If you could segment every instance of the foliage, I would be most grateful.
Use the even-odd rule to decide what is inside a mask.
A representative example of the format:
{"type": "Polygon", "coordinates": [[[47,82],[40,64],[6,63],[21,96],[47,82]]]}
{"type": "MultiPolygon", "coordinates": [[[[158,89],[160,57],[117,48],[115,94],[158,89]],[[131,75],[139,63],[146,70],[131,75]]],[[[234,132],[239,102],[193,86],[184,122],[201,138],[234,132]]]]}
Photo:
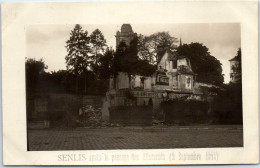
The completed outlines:
{"type": "Polygon", "coordinates": [[[140,58],[140,59],[148,61],[151,64],[157,64],[157,53],[161,50],[169,49],[170,50],[174,51],[177,47],[176,43],[178,42],[177,38],[173,37],[168,33],[170,32],[157,32],[159,33],[155,33],[149,36],[145,36],[141,35],[138,36],[138,48],[139,52],[138,54],[140,58]]]}
{"type": "Polygon", "coordinates": [[[120,42],[118,46],[114,55],[114,61],[113,65],[112,70],[114,77],[116,77],[118,73],[118,72],[122,71],[124,60],[122,58],[124,57],[126,50],[127,46],[125,42],[123,41],[121,42],[120,42]]]}
{"type": "MultiPolygon", "coordinates": [[[[78,76],[78,92],[76,92],[77,93],[96,94],[104,94],[106,91],[108,87],[108,80],[106,79],[96,79],[95,74],[91,71],[87,71],[86,74],[82,74],[78,76]],[[88,86],[85,91],[85,85],[87,85],[88,86]],[[86,84],[85,82],[86,80],[86,84]]],[[[76,76],[75,74],[66,70],[60,70],[56,72],[55,71],[49,74],[49,80],[54,84],[55,92],[58,92],[75,93],[75,84],[76,76]]],[[[46,79],[41,79],[44,80],[46,79]]]]}
{"type": "MultiPolygon", "coordinates": [[[[175,37],[171,37],[168,32],[161,32],[155,33],[150,36],[135,36],[128,47],[124,42],[120,43],[115,51],[111,48],[105,48],[106,44],[106,41],[101,31],[97,29],[89,36],[87,31],[84,31],[81,26],[77,24],[71,32],[69,40],[66,42],[66,46],[68,53],[65,58],[67,66],[67,70],[62,70],[50,73],[45,73],[46,78],[41,80],[50,80],[49,85],[63,86],[66,91],[79,93],[96,92],[100,93],[105,91],[108,80],[112,75],[116,76],[118,72],[127,72],[129,76],[137,74],[143,76],[151,76],[156,70],[155,60],[156,54],[160,49],[166,49],[175,50],[177,40],[175,37]],[[92,63],[94,54],[99,54],[98,63],[94,64],[92,63]],[[98,89],[99,86],[103,89],[98,89]]],[[[180,54],[190,58],[193,71],[197,74],[197,81],[215,84],[219,84],[223,83],[222,69],[219,61],[208,52],[208,48],[198,43],[193,43],[188,45],[186,44],[177,49],[180,54]]],[[[34,70],[26,69],[26,76],[32,75],[31,80],[37,80],[37,74],[42,73],[46,67],[43,61],[40,59],[39,69],[34,66],[34,70]]],[[[27,65],[34,61],[29,59],[27,65]]],[[[36,81],[32,82],[26,82],[29,83],[36,83],[36,81]]]]}
{"type": "Polygon", "coordinates": [[[73,92],[75,83],[75,74],[72,73],[72,72],[65,70],[61,70],[57,71],[54,71],[49,74],[50,78],[50,79],[55,85],[55,86],[59,87],[63,87],[67,92],[73,92]]]}
{"type": "Polygon", "coordinates": [[[142,76],[150,76],[154,74],[157,68],[157,66],[155,65],[150,64],[148,61],[143,60],[139,60],[135,65],[134,70],[135,68],[135,73],[142,76]]]}
{"type": "Polygon", "coordinates": [[[26,86],[29,87],[35,87],[37,85],[39,78],[39,76],[45,72],[45,69],[49,68],[45,64],[42,58],[39,60],[37,60],[29,58],[27,59],[26,60],[25,66],[26,70],[26,86]]]}
{"type": "Polygon", "coordinates": [[[135,38],[130,42],[130,46],[128,47],[126,47],[124,54],[120,57],[120,61],[121,69],[123,72],[128,72],[128,74],[132,74],[134,73],[136,69],[135,68],[138,61],[138,55],[137,57],[138,52],[137,45],[137,37],[133,37],[135,38]]]}
{"type": "Polygon", "coordinates": [[[149,38],[140,34],[138,37],[138,47],[139,51],[138,55],[141,60],[145,60],[152,64],[155,64],[155,62],[154,62],[156,58],[154,52],[153,54],[153,50],[150,49],[149,42],[149,38]]]}
{"type": "Polygon", "coordinates": [[[219,90],[217,95],[218,96],[214,98],[213,105],[213,110],[216,115],[218,115],[221,121],[219,122],[224,123],[228,123],[241,124],[242,122],[242,84],[240,83],[231,83],[227,85],[224,85],[224,90],[219,90]]]}
{"type": "Polygon", "coordinates": [[[146,60],[142,60],[138,58],[138,39],[136,36],[131,42],[129,47],[123,42],[120,43],[115,54],[114,66],[115,68],[115,74],[116,74],[121,71],[123,72],[127,72],[129,75],[137,74],[141,75],[148,76],[152,75],[155,71],[156,70],[156,66],[149,63],[150,62],[146,60]]]}
{"type": "Polygon", "coordinates": [[[224,78],[222,73],[222,69],[220,61],[210,54],[207,47],[200,43],[193,43],[189,44],[185,44],[181,46],[178,47],[177,51],[179,54],[184,56],[190,59],[192,69],[197,75],[197,76],[196,80],[199,82],[210,83],[215,85],[219,85],[223,84],[224,78]]]}
{"type": "Polygon", "coordinates": [[[102,56],[105,50],[106,44],[106,39],[105,39],[103,34],[102,33],[99,29],[97,29],[93,31],[90,36],[90,43],[92,50],[93,58],[94,62],[92,63],[97,64],[99,63],[99,60],[102,56]]]}
{"type": "MultiPolygon", "coordinates": [[[[76,24],[74,28],[71,32],[70,35],[70,39],[66,42],[66,46],[68,54],[65,58],[67,66],[67,70],[71,71],[75,74],[76,78],[76,92],[78,92],[78,79],[79,75],[83,73],[86,77],[86,73],[91,63],[90,56],[91,58],[91,49],[89,43],[90,40],[88,36],[88,32],[86,31],[84,32],[79,24],[76,24]]],[[[85,91],[86,89],[86,79],[84,80],[85,86],[85,91]]]]}
{"type": "Polygon", "coordinates": [[[99,75],[100,79],[109,79],[112,74],[112,70],[114,59],[114,50],[111,48],[107,48],[104,54],[100,59],[100,64],[97,68],[99,72],[99,75]]]}
{"type": "Polygon", "coordinates": [[[105,41],[105,40],[102,34],[99,30],[96,30],[91,34],[92,40],[88,35],[87,31],[83,31],[82,27],[77,24],[71,32],[69,40],[66,41],[67,54],[65,58],[67,66],[67,70],[63,70],[53,71],[49,73],[43,72],[47,67],[44,63],[42,59],[38,61],[31,59],[26,60],[26,83],[29,89],[33,89],[38,91],[47,92],[77,93],[100,94],[104,94],[108,87],[108,80],[112,71],[114,51],[108,48],[103,54],[104,47],[102,47],[105,41]],[[99,61],[100,63],[96,65],[92,64],[93,52],[93,46],[96,46],[97,52],[101,54],[99,61]],[[96,41],[92,39],[96,36],[96,41]],[[31,86],[38,86],[32,88],[31,86]]]}
{"type": "Polygon", "coordinates": [[[67,69],[71,71],[77,75],[78,74],[80,74],[89,66],[90,62],[89,56],[90,56],[91,49],[89,44],[89,40],[88,33],[87,31],[84,32],[79,24],[76,24],[74,28],[71,32],[70,35],[70,39],[65,43],[67,44],[66,46],[68,53],[66,57],[65,58],[67,66],[67,69]]]}

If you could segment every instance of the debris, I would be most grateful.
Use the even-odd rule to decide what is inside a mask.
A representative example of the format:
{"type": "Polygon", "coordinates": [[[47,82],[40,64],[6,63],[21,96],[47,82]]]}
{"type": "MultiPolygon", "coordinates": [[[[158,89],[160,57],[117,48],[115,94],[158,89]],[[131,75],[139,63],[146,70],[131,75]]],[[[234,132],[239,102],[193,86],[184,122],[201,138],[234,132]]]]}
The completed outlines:
{"type": "Polygon", "coordinates": [[[77,121],[79,125],[80,126],[101,126],[102,122],[101,120],[102,118],[101,108],[94,107],[90,105],[89,105],[82,107],[79,111],[78,121],[77,121]]]}

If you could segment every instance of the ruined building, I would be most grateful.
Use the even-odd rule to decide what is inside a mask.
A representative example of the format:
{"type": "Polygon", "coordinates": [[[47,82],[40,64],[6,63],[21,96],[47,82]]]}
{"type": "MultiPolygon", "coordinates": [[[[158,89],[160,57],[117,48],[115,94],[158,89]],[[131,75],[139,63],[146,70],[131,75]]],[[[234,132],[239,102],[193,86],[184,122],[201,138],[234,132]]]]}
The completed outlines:
{"type": "Polygon", "coordinates": [[[115,36],[116,38],[116,46],[117,48],[120,43],[120,42],[124,41],[129,47],[131,41],[133,40],[134,36],[137,36],[137,34],[133,32],[132,28],[130,24],[123,24],[121,28],[121,32],[119,31],[118,30],[115,36]]]}
{"type": "MultiPolygon", "coordinates": [[[[166,101],[179,99],[194,100],[199,100],[203,101],[203,95],[195,88],[196,84],[196,75],[193,71],[189,59],[169,50],[163,50],[157,54],[158,62],[156,71],[153,75],[149,76],[132,75],[130,76],[125,72],[119,72],[116,78],[111,77],[108,92],[106,93],[108,108],[108,112],[103,114],[103,119],[115,122],[128,122],[132,123],[141,122],[149,122],[154,115],[160,114],[165,119],[165,113],[162,108],[161,104],[166,101]]],[[[116,36],[116,45],[118,46],[121,41],[124,41],[128,46],[136,33],[134,33],[130,24],[123,24],[121,28],[121,32],[117,31],[116,36]]]]}
{"type": "Polygon", "coordinates": [[[230,64],[230,81],[231,83],[235,83],[241,80],[241,56],[235,56],[235,57],[229,60],[230,64]]]}

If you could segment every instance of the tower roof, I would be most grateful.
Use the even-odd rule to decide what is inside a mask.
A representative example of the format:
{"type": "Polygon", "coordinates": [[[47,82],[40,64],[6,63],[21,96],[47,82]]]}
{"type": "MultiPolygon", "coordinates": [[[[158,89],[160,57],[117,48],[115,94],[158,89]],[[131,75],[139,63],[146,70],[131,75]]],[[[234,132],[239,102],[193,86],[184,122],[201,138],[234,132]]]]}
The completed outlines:
{"type": "Polygon", "coordinates": [[[121,27],[121,33],[125,34],[129,33],[133,33],[133,32],[132,28],[130,24],[123,24],[121,27]]]}
{"type": "Polygon", "coordinates": [[[182,46],[182,40],[180,36],[180,42],[179,46],[182,46]]]}
{"type": "Polygon", "coordinates": [[[241,57],[237,56],[235,56],[235,57],[229,60],[230,61],[237,61],[241,60],[241,57]]]}

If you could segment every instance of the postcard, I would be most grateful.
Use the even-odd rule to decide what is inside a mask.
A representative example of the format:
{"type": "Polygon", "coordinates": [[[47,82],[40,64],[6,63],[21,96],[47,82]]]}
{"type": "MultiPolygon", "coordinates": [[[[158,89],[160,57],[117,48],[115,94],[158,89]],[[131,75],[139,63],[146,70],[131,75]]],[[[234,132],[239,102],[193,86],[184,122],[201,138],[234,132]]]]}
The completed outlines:
{"type": "Polygon", "coordinates": [[[258,1],[145,1],[93,2],[2,2],[2,53],[3,157],[4,165],[168,165],[225,164],[255,164],[259,163],[258,95],[258,1]]]}

